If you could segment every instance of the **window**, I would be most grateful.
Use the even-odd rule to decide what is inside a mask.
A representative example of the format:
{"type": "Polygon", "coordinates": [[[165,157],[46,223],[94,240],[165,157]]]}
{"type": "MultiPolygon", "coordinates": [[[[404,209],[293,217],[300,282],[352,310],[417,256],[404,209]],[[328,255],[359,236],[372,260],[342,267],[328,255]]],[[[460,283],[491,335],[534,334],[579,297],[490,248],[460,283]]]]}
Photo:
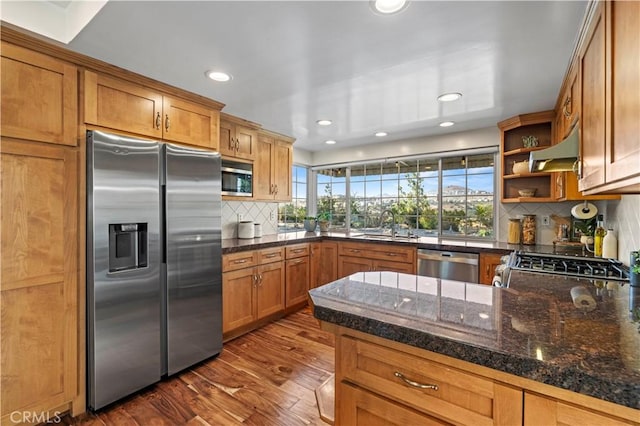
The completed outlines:
{"type": "Polygon", "coordinates": [[[487,238],[493,237],[494,177],[494,165],[495,153],[441,158],[429,158],[400,161],[389,161],[338,168],[317,169],[317,212],[330,218],[332,228],[346,230],[378,231],[391,227],[394,216],[396,221],[396,231],[401,234],[411,231],[421,236],[435,236],[442,235],[487,238]]]}
{"type": "Polygon", "coordinates": [[[304,217],[307,216],[307,188],[308,170],[306,167],[294,165],[292,169],[292,199],[290,203],[279,203],[278,208],[278,232],[293,232],[301,230],[303,226],[304,217]]]}

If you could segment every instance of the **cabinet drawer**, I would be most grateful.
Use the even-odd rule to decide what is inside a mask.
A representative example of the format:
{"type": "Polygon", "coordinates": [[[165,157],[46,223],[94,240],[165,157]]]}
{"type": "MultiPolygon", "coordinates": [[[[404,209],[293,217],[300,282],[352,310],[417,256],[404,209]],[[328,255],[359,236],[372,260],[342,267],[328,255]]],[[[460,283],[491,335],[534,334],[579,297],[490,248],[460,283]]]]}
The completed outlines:
{"type": "Polygon", "coordinates": [[[258,251],[258,260],[259,264],[265,264],[284,260],[285,256],[284,255],[284,247],[275,247],[277,248],[263,249],[258,251]]]}
{"type": "Polygon", "coordinates": [[[291,259],[300,257],[309,256],[309,243],[299,244],[288,246],[286,248],[286,259],[291,259]]]}
{"type": "Polygon", "coordinates": [[[340,245],[340,255],[353,256],[365,256],[370,259],[390,260],[395,262],[414,263],[415,261],[415,257],[416,249],[412,247],[405,247],[390,245],[368,244],[361,244],[345,243],[340,245]]]}
{"type": "Polygon", "coordinates": [[[354,338],[343,336],[340,341],[340,360],[344,360],[342,380],[348,381],[417,410],[450,422],[462,424],[486,425],[502,423],[507,424],[520,423],[522,414],[522,391],[416,356],[398,350],[392,349],[354,338]],[[520,401],[520,406],[513,401],[520,401]]]}
{"type": "Polygon", "coordinates": [[[258,251],[245,251],[242,252],[227,254],[222,257],[222,270],[223,272],[236,270],[254,266],[258,264],[258,251]]]}

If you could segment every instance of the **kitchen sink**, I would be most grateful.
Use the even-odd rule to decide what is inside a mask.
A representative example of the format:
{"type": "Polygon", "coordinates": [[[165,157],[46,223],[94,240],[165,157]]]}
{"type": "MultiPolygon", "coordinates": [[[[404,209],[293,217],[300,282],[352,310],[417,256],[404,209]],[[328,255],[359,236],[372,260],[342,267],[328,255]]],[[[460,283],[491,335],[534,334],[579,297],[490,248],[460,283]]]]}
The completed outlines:
{"type": "Polygon", "coordinates": [[[410,235],[398,235],[392,236],[391,234],[377,233],[364,233],[362,234],[356,234],[352,235],[352,237],[365,239],[369,239],[391,241],[414,241],[418,239],[418,236],[410,235]]]}

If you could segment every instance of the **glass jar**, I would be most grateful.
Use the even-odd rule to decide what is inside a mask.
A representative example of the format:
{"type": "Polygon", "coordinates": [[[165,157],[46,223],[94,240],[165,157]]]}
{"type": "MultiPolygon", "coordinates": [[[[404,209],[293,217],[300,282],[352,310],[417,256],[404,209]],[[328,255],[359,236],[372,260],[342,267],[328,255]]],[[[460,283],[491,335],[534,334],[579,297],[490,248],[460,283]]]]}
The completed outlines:
{"type": "Polygon", "coordinates": [[[536,245],[536,215],[524,215],[522,227],[522,244],[527,245],[536,245]]]}
{"type": "Polygon", "coordinates": [[[521,220],[516,218],[509,218],[508,230],[507,243],[510,244],[520,244],[521,240],[521,220]]]}

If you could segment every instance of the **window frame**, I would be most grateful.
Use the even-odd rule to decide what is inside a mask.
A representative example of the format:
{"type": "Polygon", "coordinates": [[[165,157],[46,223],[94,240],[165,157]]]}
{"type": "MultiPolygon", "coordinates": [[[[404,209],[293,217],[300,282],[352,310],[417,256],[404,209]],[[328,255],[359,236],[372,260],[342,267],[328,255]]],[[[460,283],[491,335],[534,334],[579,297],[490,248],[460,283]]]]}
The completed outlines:
{"type": "MultiPolygon", "coordinates": [[[[476,239],[482,241],[497,241],[497,227],[498,200],[496,196],[498,171],[497,169],[499,152],[495,148],[487,149],[459,151],[446,155],[436,154],[390,159],[379,159],[356,163],[316,166],[309,168],[308,191],[313,193],[314,200],[309,199],[307,203],[317,210],[320,197],[318,191],[318,173],[324,170],[341,168],[345,169],[345,219],[343,227],[333,229],[346,232],[354,231],[351,226],[351,219],[353,215],[351,211],[352,198],[351,189],[351,168],[356,166],[381,164],[402,160],[421,161],[436,160],[438,164],[437,177],[438,192],[437,197],[437,228],[435,233],[426,236],[431,237],[459,239],[476,239]],[[444,232],[443,213],[443,184],[445,177],[443,171],[443,161],[455,157],[461,157],[465,159],[464,172],[465,190],[464,197],[464,220],[474,217],[469,215],[469,199],[474,197],[469,192],[469,178],[477,174],[469,174],[469,157],[480,156],[483,155],[492,155],[492,180],[491,191],[492,204],[491,232],[489,236],[467,235],[469,228],[465,225],[464,233],[458,234],[448,234],[444,232]]],[[[365,204],[363,216],[366,218],[367,201],[368,197],[355,199],[363,199],[365,204]]],[[[403,179],[400,172],[395,179],[398,183],[403,179]]],[[[382,172],[378,176],[380,182],[384,182],[382,172]]],[[[384,200],[382,192],[377,199],[380,201],[384,200]]],[[[395,204],[401,199],[397,193],[395,204]]],[[[416,172],[420,172],[416,167],[416,172]]]]}

